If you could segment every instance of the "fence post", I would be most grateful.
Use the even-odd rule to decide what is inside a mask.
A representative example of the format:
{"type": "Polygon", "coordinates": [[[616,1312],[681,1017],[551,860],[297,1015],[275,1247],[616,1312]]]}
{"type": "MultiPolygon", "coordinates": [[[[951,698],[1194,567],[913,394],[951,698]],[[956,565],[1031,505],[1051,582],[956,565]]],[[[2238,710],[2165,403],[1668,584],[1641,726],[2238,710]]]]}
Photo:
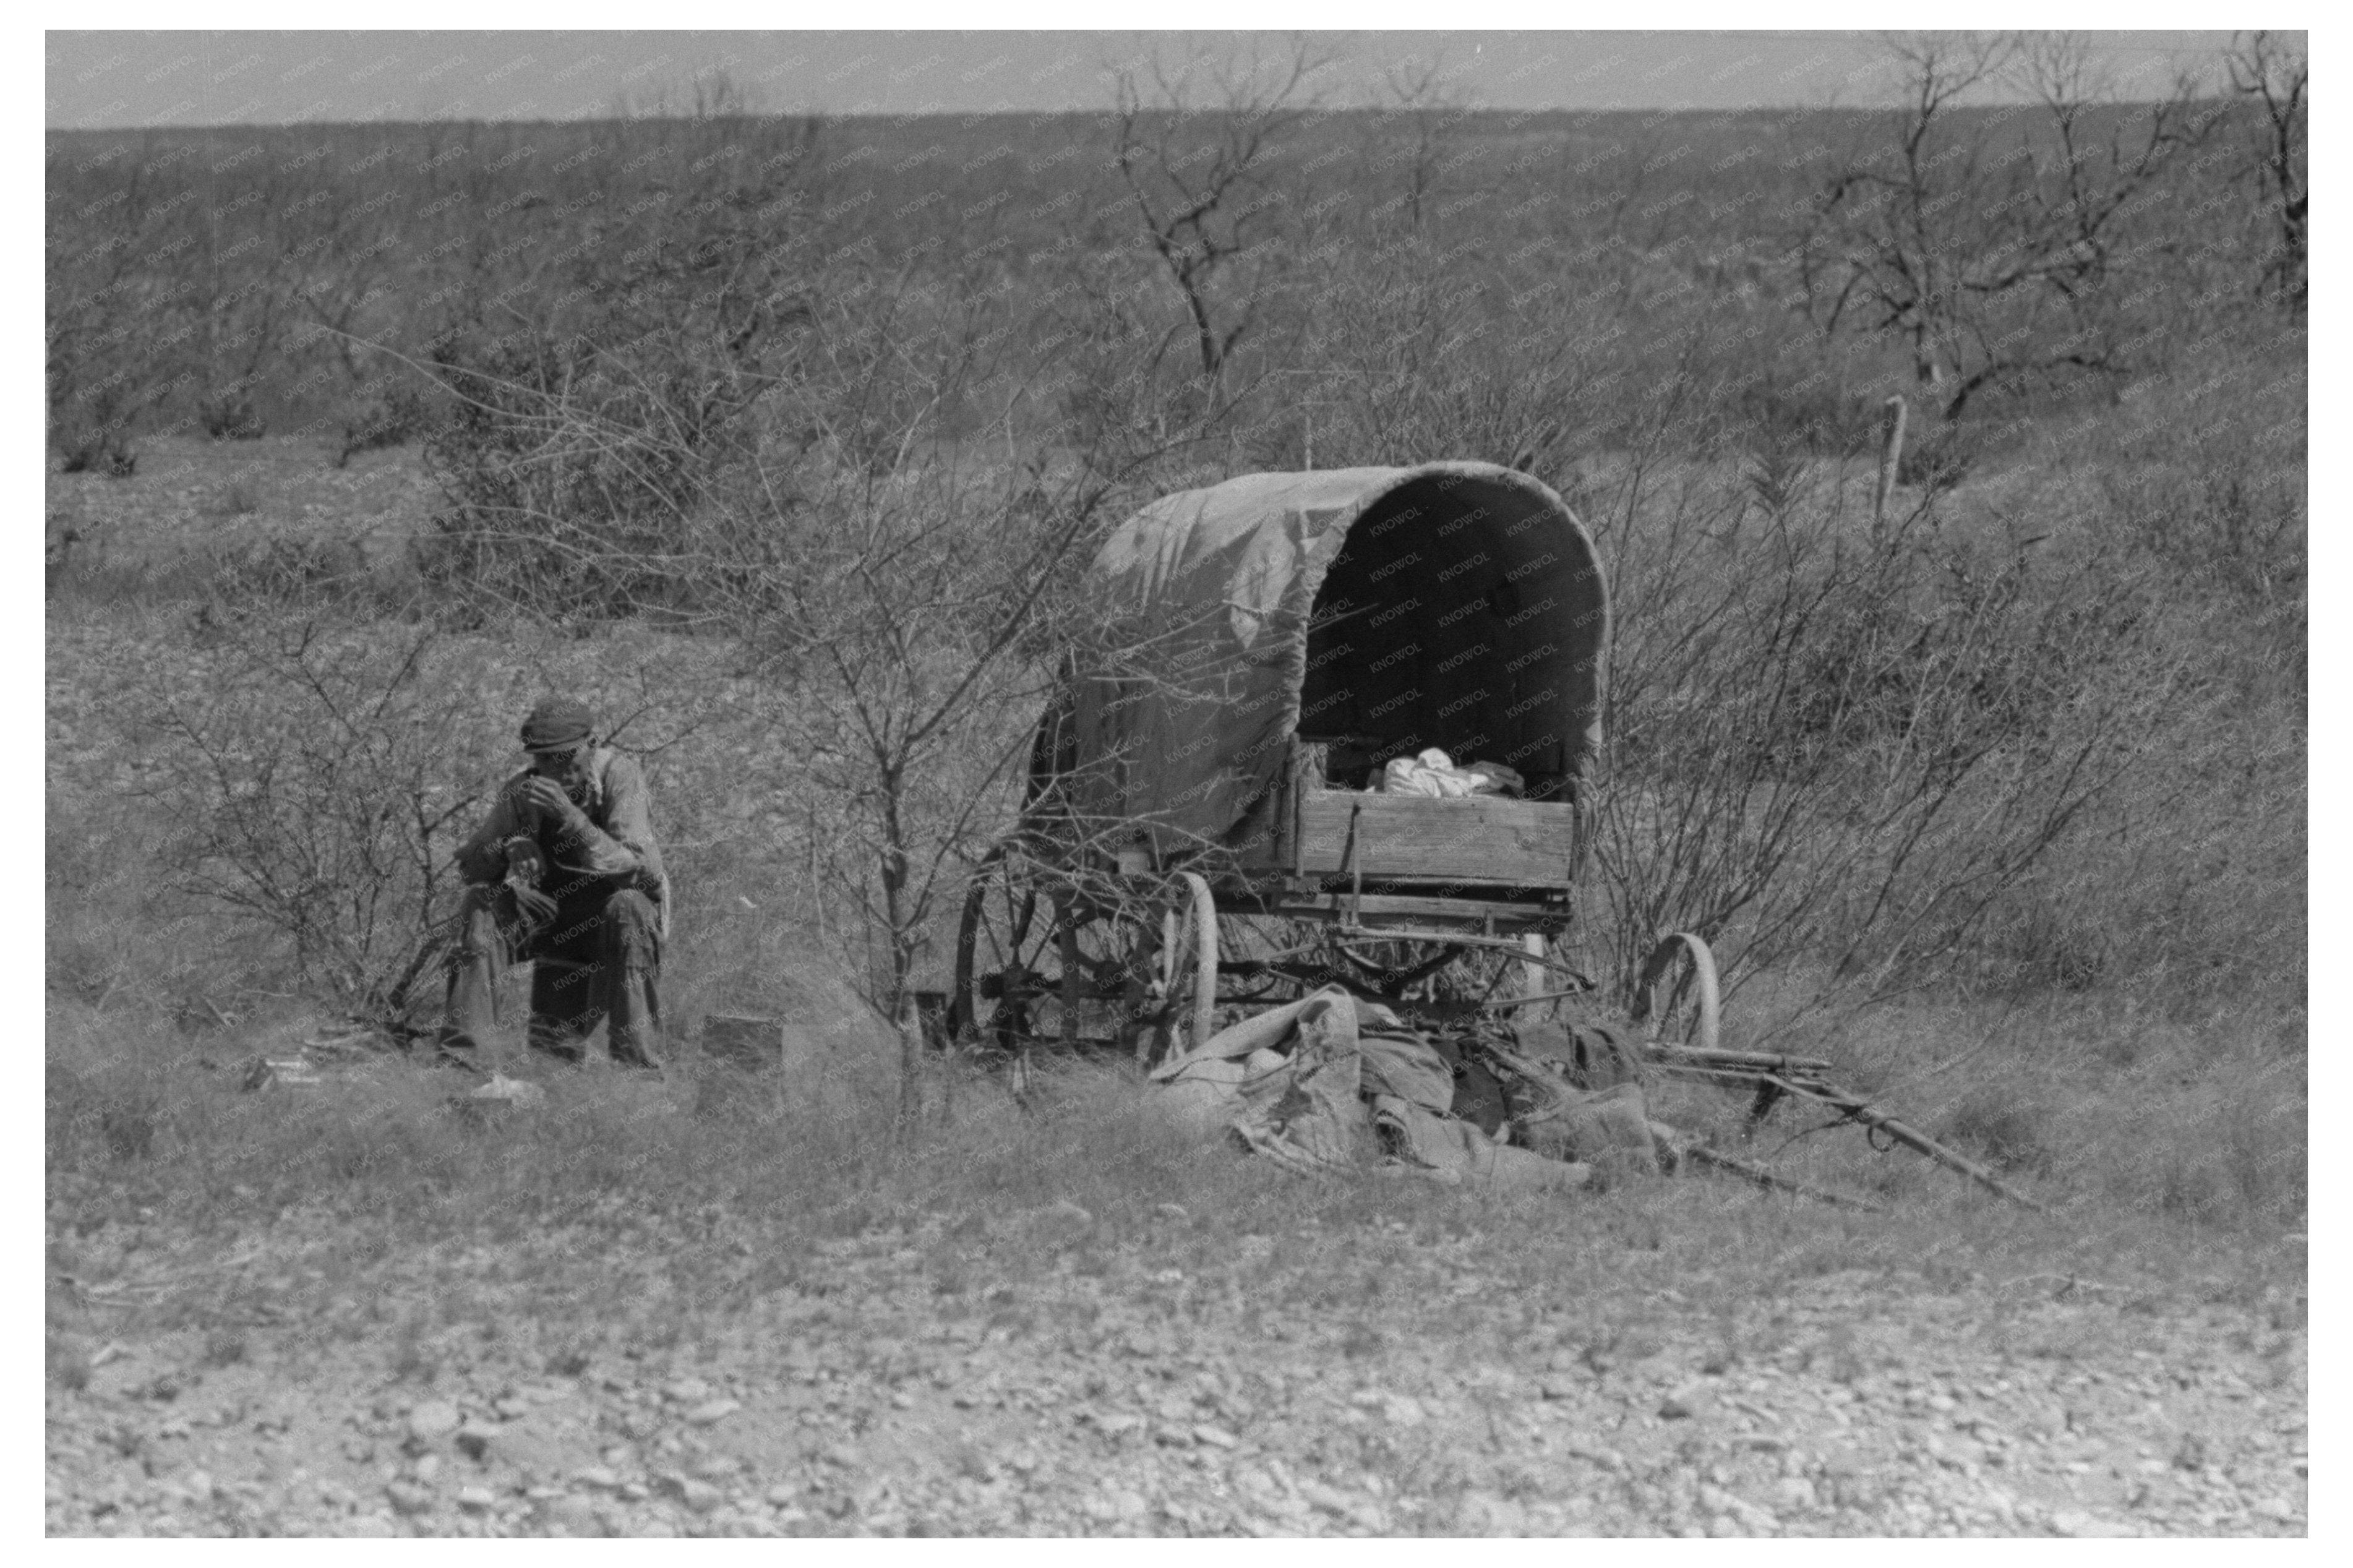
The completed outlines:
{"type": "Polygon", "coordinates": [[[1874,531],[1882,528],[1899,469],[1905,430],[1907,409],[1906,400],[1899,394],[1887,398],[1883,406],[1887,414],[1887,426],[1874,499],[1873,520],[1874,531]]]}

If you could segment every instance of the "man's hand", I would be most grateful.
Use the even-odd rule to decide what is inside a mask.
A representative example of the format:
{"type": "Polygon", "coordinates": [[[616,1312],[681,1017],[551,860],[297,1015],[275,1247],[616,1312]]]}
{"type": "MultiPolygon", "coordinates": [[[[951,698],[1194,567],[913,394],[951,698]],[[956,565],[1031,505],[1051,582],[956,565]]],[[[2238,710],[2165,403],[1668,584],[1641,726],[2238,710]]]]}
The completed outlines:
{"type": "Polygon", "coordinates": [[[507,841],[504,847],[509,879],[535,889],[545,881],[548,868],[545,855],[537,843],[530,837],[517,837],[507,841]]]}
{"type": "Polygon", "coordinates": [[[575,830],[586,821],[586,815],[554,780],[535,775],[524,781],[514,793],[518,804],[537,815],[543,822],[557,825],[568,830],[575,830]]]}
{"type": "Polygon", "coordinates": [[[538,845],[530,838],[519,837],[509,840],[505,846],[508,870],[503,883],[512,896],[524,925],[531,930],[543,929],[553,921],[558,910],[554,900],[540,889],[548,871],[546,857],[538,845]]]}

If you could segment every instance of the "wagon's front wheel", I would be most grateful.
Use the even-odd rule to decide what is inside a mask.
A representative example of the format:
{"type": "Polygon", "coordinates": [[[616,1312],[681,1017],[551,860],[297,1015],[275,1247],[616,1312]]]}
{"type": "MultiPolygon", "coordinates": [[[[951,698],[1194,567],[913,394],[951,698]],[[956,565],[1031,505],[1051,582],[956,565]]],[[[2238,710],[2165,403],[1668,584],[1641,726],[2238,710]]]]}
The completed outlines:
{"type": "Polygon", "coordinates": [[[1643,963],[1631,1013],[1636,1022],[1645,1025],[1652,1042],[1715,1048],[1719,1038],[1720,1000],[1716,966],[1707,943],[1693,932],[1674,932],[1661,942],[1643,963]]]}

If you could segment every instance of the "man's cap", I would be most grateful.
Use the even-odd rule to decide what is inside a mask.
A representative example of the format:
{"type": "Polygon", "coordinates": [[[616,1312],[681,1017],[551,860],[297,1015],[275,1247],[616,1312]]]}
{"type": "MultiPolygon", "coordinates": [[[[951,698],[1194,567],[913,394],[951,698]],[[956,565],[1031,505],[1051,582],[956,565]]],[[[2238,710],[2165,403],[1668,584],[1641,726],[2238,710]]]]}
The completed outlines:
{"type": "Polygon", "coordinates": [[[543,699],[531,711],[522,723],[521,736],[523,749],[534,752],[569,749],[586,742],[594,726],[587,705],[575,700],[553,696],[543,699]]]}

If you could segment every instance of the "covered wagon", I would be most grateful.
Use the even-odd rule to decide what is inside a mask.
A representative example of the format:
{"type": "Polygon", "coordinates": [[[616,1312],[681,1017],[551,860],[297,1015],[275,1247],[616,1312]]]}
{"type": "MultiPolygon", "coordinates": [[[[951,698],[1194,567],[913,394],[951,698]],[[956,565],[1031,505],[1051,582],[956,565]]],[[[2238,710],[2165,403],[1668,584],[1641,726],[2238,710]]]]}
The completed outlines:
{"type": "Polygon", "coordinates": [[[951,1023],[961,1039],[1017,1053],[1050,1041],[1112,1043],[1147,1058],[1204,1042],[1220,1022],[1337,984],[1372,999],[1439,1010],[1583,984],[1557,951],[1572,923],[1599,740],[1609,599],[1590,535],[1556,492],[1527,475],[1490,464],[1461,461],[1241,477],[1157,500],[1120,527],[1096,556],[1089,584],[1102,613],[1036,735],[1028,809],[969,888],[958,936],[951,1023]]]}

